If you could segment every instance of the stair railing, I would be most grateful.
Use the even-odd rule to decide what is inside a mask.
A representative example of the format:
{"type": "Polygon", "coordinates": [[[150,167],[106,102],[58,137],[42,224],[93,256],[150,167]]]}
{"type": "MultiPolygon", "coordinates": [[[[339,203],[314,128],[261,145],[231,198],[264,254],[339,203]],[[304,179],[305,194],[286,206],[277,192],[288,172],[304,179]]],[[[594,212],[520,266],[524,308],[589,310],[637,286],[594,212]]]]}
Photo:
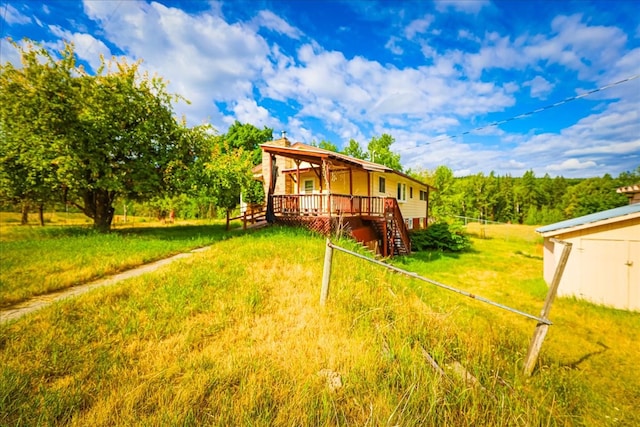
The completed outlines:
{"type": "MultiPolygon", "coordinates": [[[[392,219],[394,224],[394,228],[398,231],[399,236],[404,246],[409,254],[411,251],[411,243],[408,229],[405,223],[397,201],[395,198],[385,198],[385,211],[388,215],[392,219]]],[[[393,243],[395,247],[395,242],[393,242],[393,243]]]]}

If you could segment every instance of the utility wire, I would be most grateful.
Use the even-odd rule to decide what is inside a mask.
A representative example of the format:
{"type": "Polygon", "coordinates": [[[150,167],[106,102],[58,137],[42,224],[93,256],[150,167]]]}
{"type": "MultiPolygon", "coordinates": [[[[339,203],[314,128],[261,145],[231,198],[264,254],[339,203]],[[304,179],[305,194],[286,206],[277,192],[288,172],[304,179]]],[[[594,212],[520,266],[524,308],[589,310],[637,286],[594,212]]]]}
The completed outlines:
{"type": "Polygon", "coordinates": [[[498,121],[470,130],[455,135],[442,137],[426,143],[429,144],[457,138],[457,137],[469,134],[492,127],[498,126],[508,122],[524,118],[562,105],[588,96],[593,94],[630,81],[640,78],[640,74],[637,74],[624,79],[583,93],[578,95],[566,98],[562,100],[522,114],[498,121]]]}
{"type": "MultiPolygon", "coordinates": [[[[102,25],[103,29],[115,15],[117,11],[122,4],[123,0],[119,0],[115,7],[109,14],[102,25]]],[[[87,53],[91,52],[95,47],[96,43],[96,37],[92,37],[92,40],[90,45],[88,49],[87,48],[87,53]]]]}

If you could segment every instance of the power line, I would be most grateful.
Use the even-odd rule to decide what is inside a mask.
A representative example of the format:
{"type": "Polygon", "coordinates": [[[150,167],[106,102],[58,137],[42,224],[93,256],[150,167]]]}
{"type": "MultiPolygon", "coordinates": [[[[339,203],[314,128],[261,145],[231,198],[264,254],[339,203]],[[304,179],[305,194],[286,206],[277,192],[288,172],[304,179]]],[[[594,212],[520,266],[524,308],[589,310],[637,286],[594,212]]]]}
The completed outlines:
{"type": "Polygon", "coordinates": [[[426,144],[434,143],[452,139],[492,127],[495,127],[506,123],[512,121],[524,118],[562,105],[588,96],[593,94],[630,81],[640,78],[640,73],[613,83],[608,84],[603,86],[583,93],[578,95],[566,98],[562,100],[522,114],[498,121],[470,130],[451,136],[446,136],[427,142],[426,144]]]}
{"type": "MultiPolygon", "coordinates": [[[[115,7],[107,17],[103,23],[102,22],[103,29],[115,15],[117,11],[122,4],[122,0],[119,0],[115,7]]],[[[92,40],[90,45],[88,49],[87,50],[87,54],[93,50],[96,44],[97,37],[92,37],[92,40]]]]}

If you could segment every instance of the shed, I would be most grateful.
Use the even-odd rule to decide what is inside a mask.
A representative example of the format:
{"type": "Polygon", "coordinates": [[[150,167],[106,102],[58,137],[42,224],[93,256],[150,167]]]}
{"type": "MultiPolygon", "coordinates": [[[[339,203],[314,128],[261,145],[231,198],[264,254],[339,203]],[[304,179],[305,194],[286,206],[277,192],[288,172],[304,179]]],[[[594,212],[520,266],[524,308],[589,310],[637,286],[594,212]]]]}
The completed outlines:
{"type": "Polygon", "coordinates": [[[619,309],[640,311],[640,204],[632,204],[564,221],[538,228],[536,231],[544,237],[544,278],[547,283],[551,282],[563,245],[554,243],[552,238],[572,243],[573,247],[558,289],[558,295],[572,296],[619,309]]]}

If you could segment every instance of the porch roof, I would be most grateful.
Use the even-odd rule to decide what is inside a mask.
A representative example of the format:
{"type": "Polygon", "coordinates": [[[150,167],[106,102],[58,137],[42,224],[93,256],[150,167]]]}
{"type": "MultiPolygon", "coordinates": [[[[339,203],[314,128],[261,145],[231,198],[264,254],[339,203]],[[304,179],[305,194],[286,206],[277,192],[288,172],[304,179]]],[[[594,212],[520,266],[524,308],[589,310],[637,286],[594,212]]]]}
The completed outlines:
{"type": "Polygon", "coordinates": [[[282,156],[308,163],[310,165],[321,165],[324,160],[329,160],[346,166],[359,168],[368,171],[386,173],[394,173],[429,188],[434,188],[410,176],[383,165],[365,160],[355,158],[347,155],[316,147],[311,146],[298,142],[289,147],[274,145],[267,143],[260,145],[264,152],[282,156]]]}

